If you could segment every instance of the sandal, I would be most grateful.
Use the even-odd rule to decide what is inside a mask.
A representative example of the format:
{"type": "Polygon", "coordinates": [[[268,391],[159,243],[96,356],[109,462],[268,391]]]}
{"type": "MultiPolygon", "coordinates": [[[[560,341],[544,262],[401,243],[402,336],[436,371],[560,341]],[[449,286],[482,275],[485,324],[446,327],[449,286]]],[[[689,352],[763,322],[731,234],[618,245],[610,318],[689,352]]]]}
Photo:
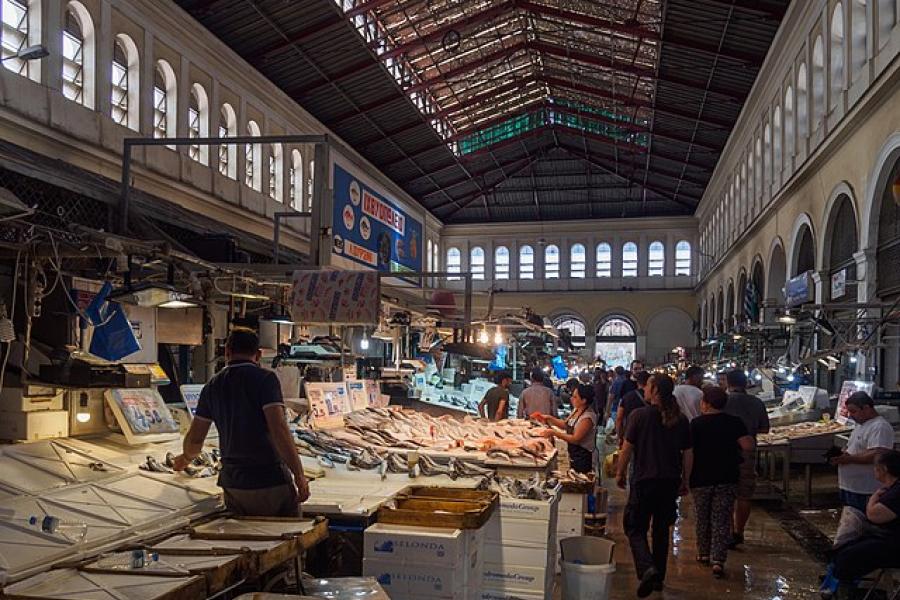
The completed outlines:
{"type": "Polygon", "coordinates": [[[715,578],[720,579],[724,577],[725,573],[724,569],[724,565],[720,563],[716,563],[712,565],[712,573],[715,578]]]}

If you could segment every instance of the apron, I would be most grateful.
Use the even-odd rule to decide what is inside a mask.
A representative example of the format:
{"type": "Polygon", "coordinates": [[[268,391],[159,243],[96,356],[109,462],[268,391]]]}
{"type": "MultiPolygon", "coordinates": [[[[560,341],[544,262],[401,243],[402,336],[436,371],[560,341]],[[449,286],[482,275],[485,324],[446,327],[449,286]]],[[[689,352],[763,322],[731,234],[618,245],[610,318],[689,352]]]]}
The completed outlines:
{"type": "MultiPolygon", "coordinates": [[[[568,443],[567,448],[572,469],[579,473],[589,473],[593,471],[593,453],[587,450],[578,444],[568,443]]],[[[584,415],[583,411],[573,424],[566,424],[566,433],[570,435],[574,433],[575,427],[584,415]]]]}

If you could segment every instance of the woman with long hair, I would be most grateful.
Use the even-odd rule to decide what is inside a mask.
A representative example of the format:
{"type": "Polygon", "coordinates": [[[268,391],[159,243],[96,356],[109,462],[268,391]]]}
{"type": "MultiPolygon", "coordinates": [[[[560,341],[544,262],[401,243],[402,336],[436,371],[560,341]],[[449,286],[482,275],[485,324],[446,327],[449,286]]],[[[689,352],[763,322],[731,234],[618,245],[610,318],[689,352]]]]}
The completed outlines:
{"type": "Polygon", "coordinates": [[[545,414],[534,416],[539,420],[547,424],[563,429],[564,431],[548,428],[541,434],[548,439],[557,438],[566,442],[571,466],[577,473],[592,473],[594,469],[594,457],[596,450],[596,436],[598,417],[593,408],[593,389],[590,385],[578,383],[572,392],[571,401],[573,409],[568,419],[564,420],[545,414]]]}
{"type": "Polygon", "coordinates": [[[629,463],[634,460],[634,467],[628,500],[624,514],[624,528],[630,544],[639,581],[637,596],[643,598],[663,588],[666,573],[671,527],[676,522],[678,497],[687,493],[693,461],[690,427],[673,394],[674,381],[665,374],[654,374],[648,382],[645,391],[648,406],[635,410],[630,414],[617,467],[617,485],[625,490],[629,463]],[[648,541],[647,536],[652,527],[652,549],[648,541]]]}

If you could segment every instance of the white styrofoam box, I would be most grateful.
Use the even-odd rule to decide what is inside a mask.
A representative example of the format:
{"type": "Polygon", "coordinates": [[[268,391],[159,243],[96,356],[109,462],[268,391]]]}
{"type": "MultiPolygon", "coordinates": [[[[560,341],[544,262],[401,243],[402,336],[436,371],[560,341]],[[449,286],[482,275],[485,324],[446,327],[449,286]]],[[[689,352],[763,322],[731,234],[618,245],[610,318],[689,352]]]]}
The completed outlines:
{"type": "Polygon", "coordinates": [[[532,593],[536,590],[545,590],[554,583],[555,570],[544,567],[534,567],[506,564],[497,564],[485,562],[483,570],[483,577],[482,582],[484,590],[495,590],[512,591],[519,590],[532,593]]]}
{"type": "Polygon", "coordinates": [[[556,551],[556,546],[547,548],[530,545],[497,544],[489,543],[485,545],[484,558],[486,564],[501,565],[509,564],[541,568],[555,561],[556,551]]]}
{"type": "Polygon", "coordinates": [[[549,500],[534,500],[511,498],[501,496],[499,506],[499,514],[501,518],[520,518],[535,519],[547,521],[552,519],[557,510],[561,493],[553,493],[549,500]]]}
{"type": "Polygon", "coordinates": [[[431,563],[454,567],[466,565],[468,540],[472,539],[470,534],[464,534],[463,530],[386,524],[376,523],[364,531],[364,558],[395,562],[431,563]]]}
{"type": "Polygon", "coordinates": [[[0,439],[31,441],[46,439],[68,437],[68,412],[61,410],[46,410],[29,412],[17,411],[0,411],[0,439]]]}
{"type": "Polygon", "coordinates": [[[578,493],[562,493],[559,503],[559,519],[563,518],[564,515],[575,514],[581,515],[587,511],[587,495],[578,493]]]}
{"type": "Polygon", "coordinates": [[[500,543],[505,544],[510,543],[531,544],[545,548],[553,545],[552,539],[557,526],[556,521],[544,521],[531,519],[509,518],[500,519],[496,513],[484,527],[486,543],[500,543]]]}
{"type": "Polygon", "coordinates": [[[584,523],[584,519],[582,515],[570,515],[561,515],[557,521],[556,532],[574,530],[581,531],[584,523]]]}
{"type": "Polygon", "coordinates": [[[483,600],[546,600],[552,597],[552,588],[548,588],[545,593],[488,589],[483,589],[480,598],[483,600]]]}
{"type": "Polygon", "coordinates": [[[469,587],[466,582],[466,570],[447,564],[412,564],[405,562],[363,558],[363,576],[374,577],[392,599],[405,597],[416,598],[445,598],[455,600],[465,600],[469,593],[469,587]]]}
{"type": "Polygon", "coordinates": [[[0,411],[7,411],[14,412],[23,411],[28,412],[42,410],[63,410],[63,391],[56,394],[54,388],[49,388],[30,386],[19,388],[5,386],[0,392],[0,411]]]}

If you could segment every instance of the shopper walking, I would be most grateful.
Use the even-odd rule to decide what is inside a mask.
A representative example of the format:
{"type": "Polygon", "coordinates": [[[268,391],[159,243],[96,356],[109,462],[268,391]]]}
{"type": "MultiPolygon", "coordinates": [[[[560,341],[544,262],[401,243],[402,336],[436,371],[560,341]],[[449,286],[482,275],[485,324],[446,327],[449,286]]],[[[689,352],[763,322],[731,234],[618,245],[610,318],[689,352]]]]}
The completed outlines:
{"type": "Polygon", "coordinates": [[[566,442],[571,466],[574,471],[581,473],[590,473],[594,471],[596,448],[596,436],[598,416],[593,409],[593,390],[591,386],[579,382],[574,390],[571,398],[573,410],[570,416],[564,421],[553,415],[545,414],[535,417],[540,421],[552,426],[564,429],[564,431],[549,428],[542,432],[543,436],[549,439],[557,438],[566,442]]]}
{"type": "Polygon", "coordinates": [[[684,384],[676,385],[674,390],[674,394],[682,412],[690,421],[700,415],[700,407],[703,396],[703,380],[705,372],[704,369],[698,366],[692,366],[685,370],[684,375],[685,380],[684,384]]]}
{"type": "Polygon", "coordinates": [[[645,394],[645,388],[651,376],[649,372],[641,371],[636,374],[634,378],[636,389],[627,393],[623,397],[616,414],[616,426],[615,430],[618,437],[620,448],[624,440],[624,436],[627,425],[628,416],[634,411],[647,405],[645,394]]]}
{"type": "Polygon", "coordinates": [[[832,464],[838,466],[839,489],[842,503],[865,513],[870,496],[880,487],[872,466],[878,453],[892,449],[894,444],[894,431],[889,422],[875,411],[873,399],[865,392],[859,391],[849,396],[845,402],[849,415],[857,424],[851,434],[846,450],[840,455],[830,460],[832,464]]]}
{"type": "Polygon", "coordinates": [[[630,378],[630,374],[621,366],[615,367],[615,378],[609,388],[608,403],[606,409],[606,417],[613,416],[623,396],[636,388],[635,384],[630,378]]]}
{"type": "Polygon", "coordinates": [[[723,577],[728,547],[732,540],[732,519],[743,453],[753,449],[753,440],[748,434],[743,422],[740,418],[721,412],[728,400],[727,392],[718,387],[709,386],[702,391],[701,415],[691,421],[691,432],[694,460],[690,483],[695,508],[698,563],[711,564],[714,577],[723,577]]]}
{"type": "Polygon", "coordinates": [[[541,369],[536,367],[531,373],[530,378],[531,383],[520,395],[517,407],[516,414],[517,418],[521,419],[526,418],[534,413],[545,414],[557,416],[557,406],[555,395],[552,389],[550,389],[543,385],[544,377],[544,373],[541,369]]]}
{"type": "Polygon", "coordinates": [[[509,387],[512,382],[511,376],[504,372],[497,375],[496,381],[496,385],[487,391],[477,408],[478,415],[493,421],[497,421],[504,420],[509,418],[509,387]]]}
{"type": "Polygon", "coordinates": [[[594,370],[593,384],[594,391],[594,410],[599,416],[604,414],[608,398],[609,389],[607,375],[605,370],[599,367],[594,370]]]}
{"type": "Polygon", "coordinates": [[[635,462],[628,500],[624,514],[624,528],[629,541],[639,581],[637,597],[646,597],[655,590],[661,590],[665,581],[671,526],[676,522],[678,497],[687,493],[692,467],[693,457],[689,423],[681,413],[673,394],[674,381],[666,375],[658,374],[650,377],[645,392],[651,406],[638,409],[629,416],[623,445],[617,467],[617,485],[625,490],[629,463],[635,462]],[[652,528],[652,550],[646,536],[652,528]]]}
{"type": "Polygon", "coordinates": [[[747,432],[753,439],[752,449],[743,453],[733,520],[733,536],[731,547],[744,543],[744,534],[751,510],[751,501],[755,491],[757,475],[756,470],[756,451],[758,434],[770,432],[770,424],[765,406],[759,398],[746,392],[747,380],[744,370],[734,369],[725,374],[728,387],[728,399],[723,412],[738,417],[744,422],[747,432]]]}
{"type": "Polygon", "coordinates": [[[223,488],[225,507],[236,515],[267,517],[299,517],[299,504],[309,498],[309,489],[285,415],[280,383],[275,373],[259,366],[260,352],[258,335],[250,329],[235,328],[228,337],[225,346],[226,367],[211,378],[201,391],[195,414],[183,443],[183,453],[174,459],[174,470],[183,471],[200,453],[211,424],[217,427],[223,466],[217,483],[223,488]]]}

